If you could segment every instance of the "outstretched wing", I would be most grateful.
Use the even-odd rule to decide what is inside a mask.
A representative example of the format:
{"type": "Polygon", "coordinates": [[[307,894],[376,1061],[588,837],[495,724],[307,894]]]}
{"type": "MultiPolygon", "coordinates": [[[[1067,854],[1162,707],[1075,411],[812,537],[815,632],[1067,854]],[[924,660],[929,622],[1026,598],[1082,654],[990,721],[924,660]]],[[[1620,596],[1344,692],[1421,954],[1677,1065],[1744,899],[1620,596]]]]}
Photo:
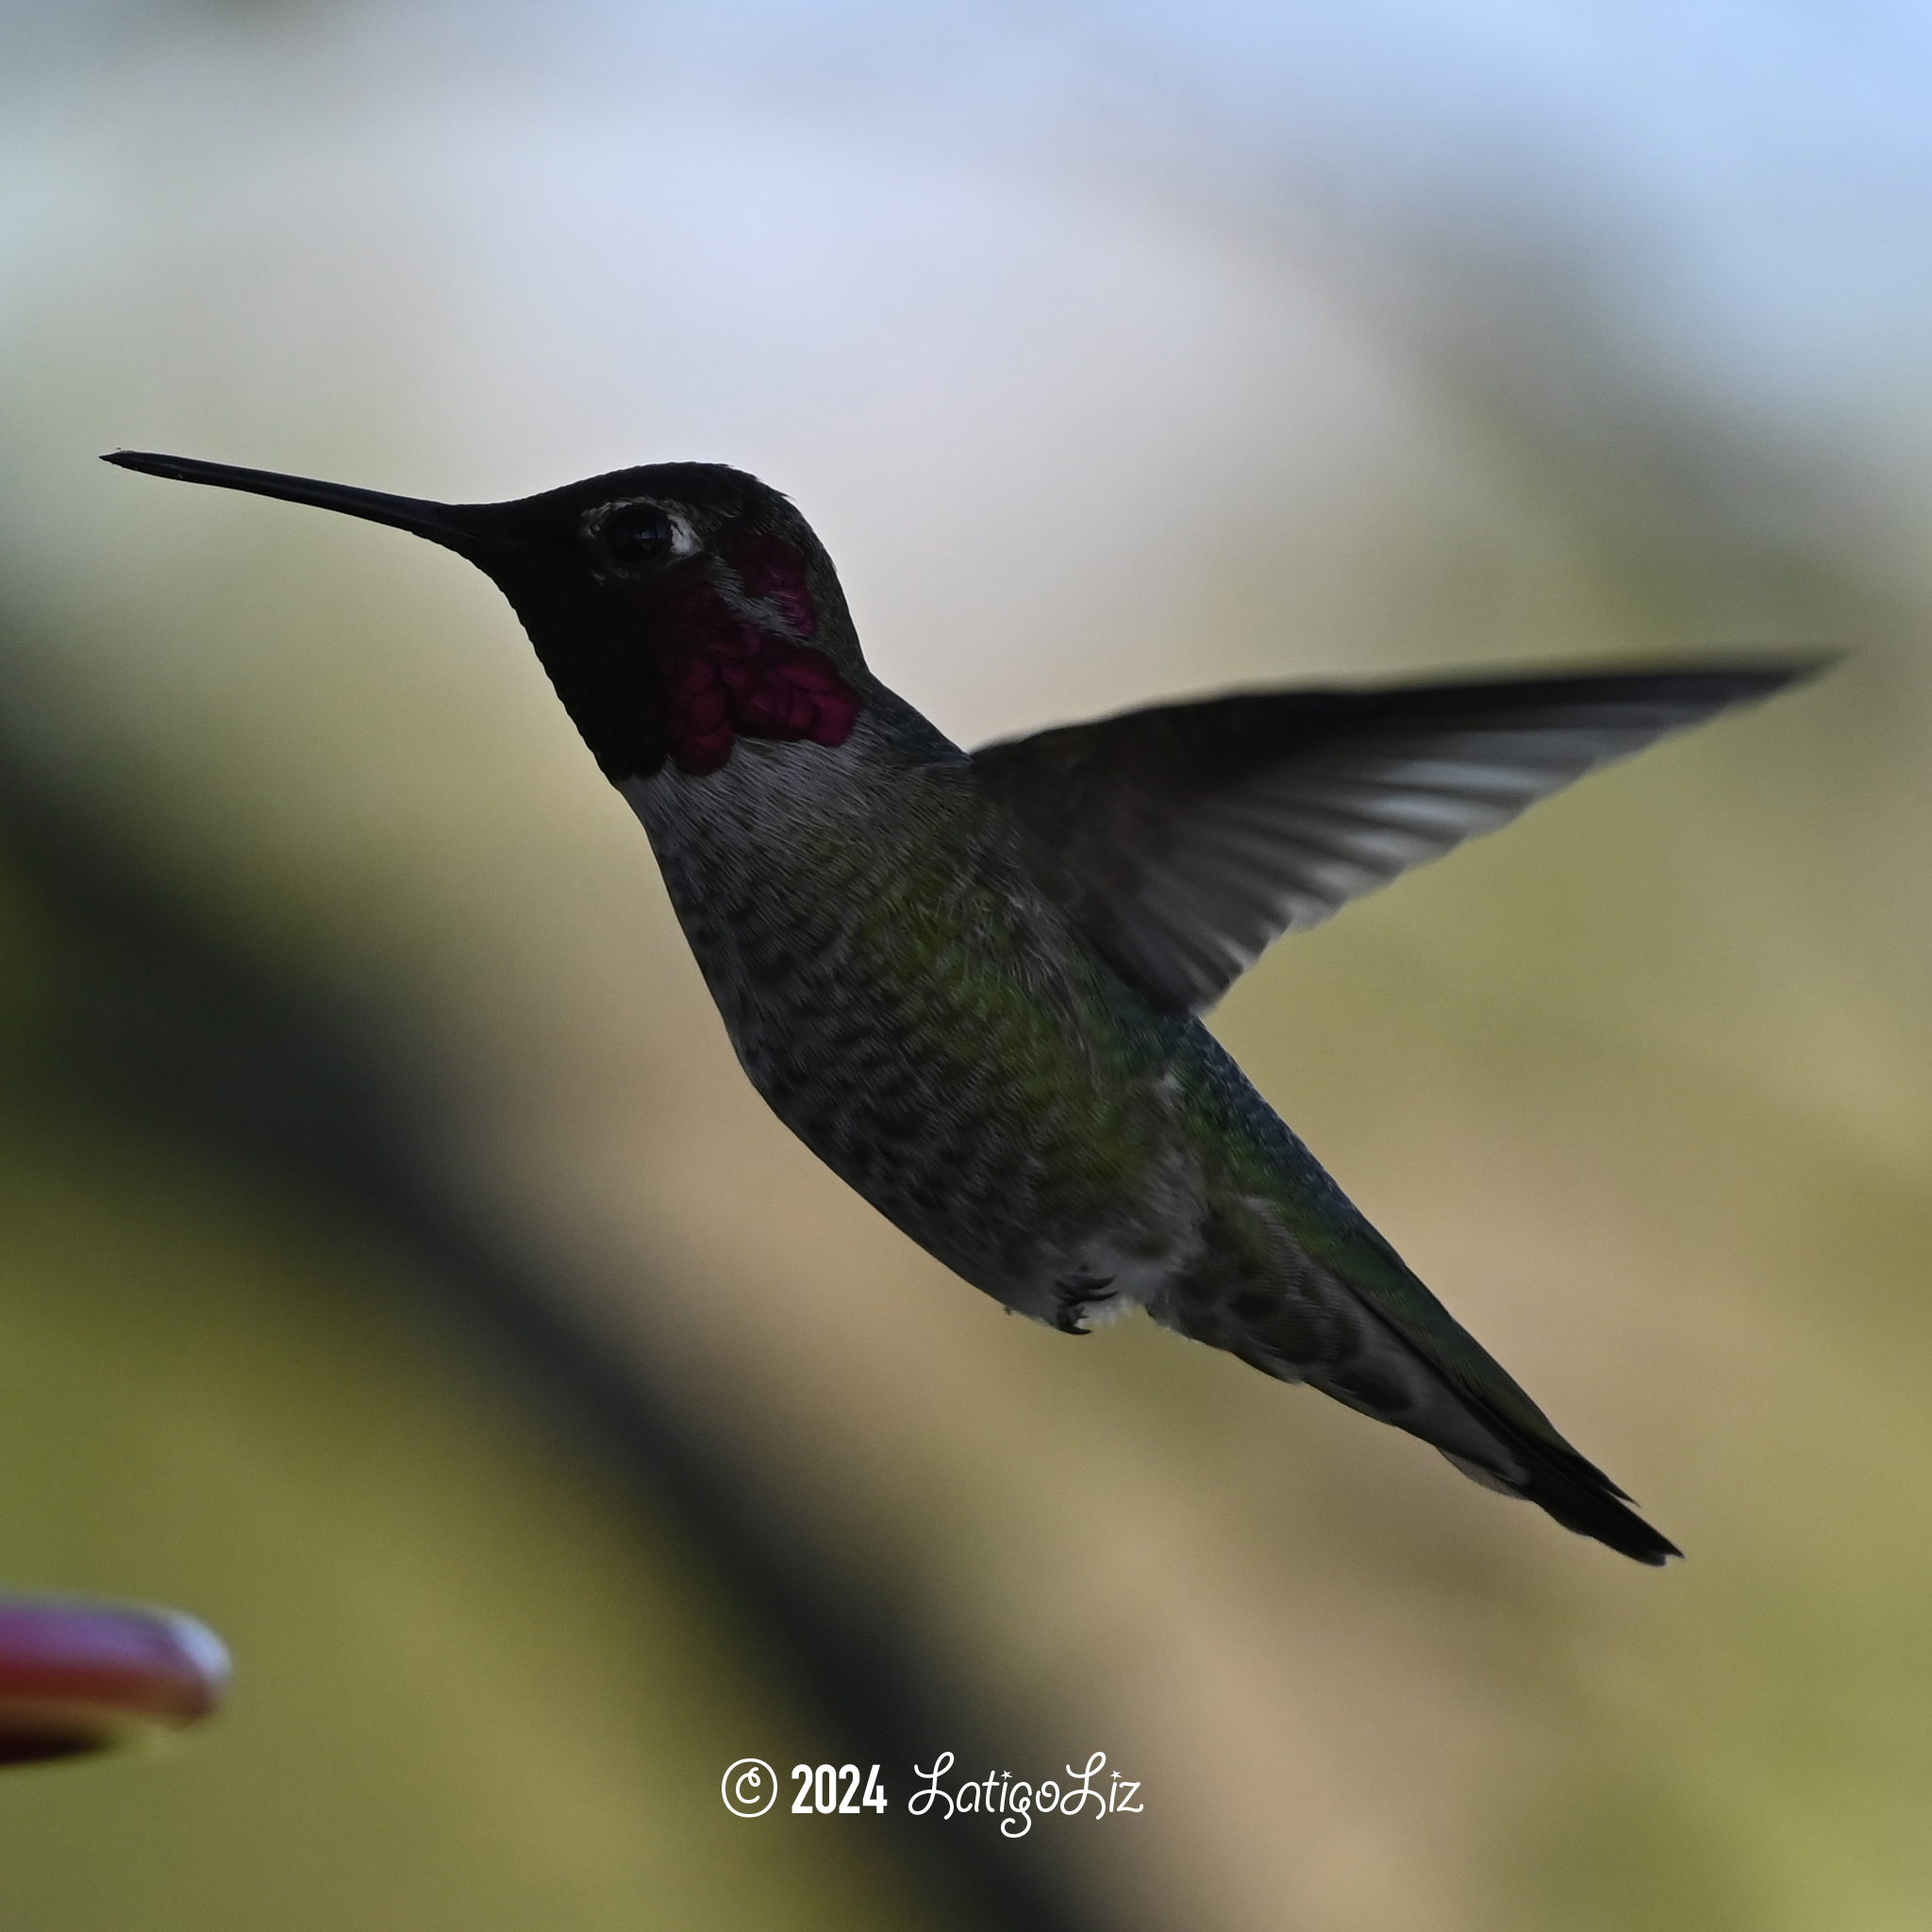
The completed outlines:
{"type": "Polygon", "coordinates": [[[1587,772],[1823,668],[1824,658],[1369,690],[1310,690],[1242,694],[1137,711],[983,747],[973,758],[980,782],[1021,824],[1042,885],[1068,906],[1100,951],[1163,1008],[1205,1011],[1278,936],[1320,924],[1351,899],[1507,820],[1587,772]]]}

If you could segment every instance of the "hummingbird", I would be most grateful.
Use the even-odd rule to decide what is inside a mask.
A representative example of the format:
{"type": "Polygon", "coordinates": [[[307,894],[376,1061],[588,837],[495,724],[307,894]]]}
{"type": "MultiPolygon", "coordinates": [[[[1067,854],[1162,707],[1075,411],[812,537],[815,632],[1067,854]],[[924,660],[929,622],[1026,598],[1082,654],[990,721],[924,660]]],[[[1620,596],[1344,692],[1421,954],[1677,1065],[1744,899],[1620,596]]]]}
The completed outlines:
{"type": "Polygon", "coordinates": [[[1265,948],[1609,761],[1808,675],[1818,659],[1723,660],[1366,688],[1262,690],[1156,706],[964,751],[868,668],[831,558],[788,498],[738,469],[694,461],[631,467],[512,502],[450,505],[194,459],[121,450],[105,460],[137,471],[316,506],[415,533],[471,560],[504,591],[589,752],[641,821],[741,1065],[775,1114],[838,1175],[942,1264],[1004,1305],[1071,1337],[1131,1311],[1422,1439],[1481,1486],[1537,1504],[1560,1524],[1650,1566],[1679,1555],[1424,1286],[1241,1073],[1201,1018],[1265,948]]]}

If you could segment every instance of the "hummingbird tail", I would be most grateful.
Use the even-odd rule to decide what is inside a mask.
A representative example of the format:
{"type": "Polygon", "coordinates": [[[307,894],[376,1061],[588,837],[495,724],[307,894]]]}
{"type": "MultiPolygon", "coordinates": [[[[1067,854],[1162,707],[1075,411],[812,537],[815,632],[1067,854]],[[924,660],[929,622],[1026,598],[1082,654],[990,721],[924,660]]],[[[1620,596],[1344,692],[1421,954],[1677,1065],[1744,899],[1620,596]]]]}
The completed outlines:
{"type": "Polygon", "coordinates": [[[1289,1279],[1273,1287],[1171,1296],[1150,1310],[1168,1327],[1227,1351],[1276,1379],[1306,1383],[1370,1418],[1402,1429],[1435,1447],[1464,1474],[1487,1489],[1536,1504],[1560,1524],[1646,1565],[1658,1566],[1681,1552],[1627,1507],[1628,1498],[1609,1478],[1566,1443],[1534,1404],[1386,1249],[1409,1290],[1401,1311],[1362,1284],[1305,1256],[1289,1279]]]}
{"type": "Polygon", "coordinates": [[[1349,1405],[1430,1442],[1459,1471],[1486,1489],[1535,1504],[1565,1528],[1599,1541],[1631,1559],[1657,1568],[1683,1552],[1629,1508],[1627,1497],[1606,1474],[1554,1434],[1533,1433],[1453,1374],[1429,1362],[1432,1399],[1374,1408],[1361,1402],[1355,1376],[1331,1381],[1317,1372],[1306,1375],[1311,1384],[1349,1405]]]}
{"type": "Polygon", "coordinates": [[[1536,1504],[1565,1528],[1592,1539],[1639,1562],[1657,1568],[1683,1552],[1627,1507],[1628,1499],[1602,1472],[1567,1447],[1560,1450],[1508,1427],[1500,1418],[1486,1418],[1506,1440],[1527,1473],[1512,1480],[1449,1450],[1441,1452],[1449,1461],[1483,1487],[1536,1504]]]}

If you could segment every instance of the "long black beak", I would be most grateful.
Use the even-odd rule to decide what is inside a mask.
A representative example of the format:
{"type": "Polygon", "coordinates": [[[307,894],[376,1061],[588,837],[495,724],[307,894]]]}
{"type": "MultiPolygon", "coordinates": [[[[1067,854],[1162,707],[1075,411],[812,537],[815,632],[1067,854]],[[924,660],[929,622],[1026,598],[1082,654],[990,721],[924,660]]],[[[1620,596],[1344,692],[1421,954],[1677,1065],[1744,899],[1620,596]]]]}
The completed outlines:
{"type": "Polygon", "coordinates": [[[396,527],[466,553],[475,546],[478,532],[465,528],[458,507],[252,469],[143,452],[115,451],[102,459],[122,467],[164,477],[226,488],[319,507],[396,527]]]}

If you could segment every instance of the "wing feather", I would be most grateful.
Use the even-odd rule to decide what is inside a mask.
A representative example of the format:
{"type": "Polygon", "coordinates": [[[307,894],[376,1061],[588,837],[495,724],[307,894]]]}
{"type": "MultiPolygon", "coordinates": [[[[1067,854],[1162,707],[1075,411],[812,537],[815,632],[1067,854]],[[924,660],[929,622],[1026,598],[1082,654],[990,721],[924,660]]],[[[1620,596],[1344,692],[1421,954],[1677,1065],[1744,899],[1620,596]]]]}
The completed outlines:
{"type": "Polygon", "coordinates": [[[1515,816],[1588,772],[1822,668],[1817,658],[1368,690],[1316,690],[1241,694],[1143,710],[988,746],[974,758],[980,783],[1019,821],[1041,880],[1069,906],[1098,947],[1161,1006],[1203,1011],[1279,936],[1319,924],[1353,899],[1515,816]]]}

